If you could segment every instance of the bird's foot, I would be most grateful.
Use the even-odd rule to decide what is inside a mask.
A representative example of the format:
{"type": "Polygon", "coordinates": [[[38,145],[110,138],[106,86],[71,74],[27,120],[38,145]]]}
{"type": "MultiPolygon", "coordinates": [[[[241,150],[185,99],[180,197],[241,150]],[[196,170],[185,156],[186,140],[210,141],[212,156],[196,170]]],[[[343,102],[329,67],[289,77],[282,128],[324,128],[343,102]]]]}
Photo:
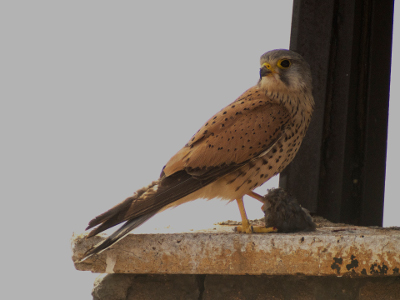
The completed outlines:
{"type": "Polygon", "coordinates": [[[237,226],[235,229],[236,232],[243,233],[249,233],[247,234],[253,233],[253,226],[247,226],[249,227],[241,226],[237,226]]]}
{"type": "Polygon", "coordinates": [[[275,227],[268,227],[256,226],[252,226],[253,228],[253,232],[256,233],[267,233],[276,232],[279,230],[275,227]]]}
{"type": "Polygon", "coordinates": [[[235,231],[245,233],[253,233],[253,226],[251,226],[246,215],[246,218],[242,219],[242,225],[235,228],[235,231]]]}
{"type": "Polygon", "coordinates": [[[251,225],[247,226],[237,226],[235,229],[236,232],[245,233],[264,233],[277,232],[277,228],[273,227],[252,226],[251,225]]]}

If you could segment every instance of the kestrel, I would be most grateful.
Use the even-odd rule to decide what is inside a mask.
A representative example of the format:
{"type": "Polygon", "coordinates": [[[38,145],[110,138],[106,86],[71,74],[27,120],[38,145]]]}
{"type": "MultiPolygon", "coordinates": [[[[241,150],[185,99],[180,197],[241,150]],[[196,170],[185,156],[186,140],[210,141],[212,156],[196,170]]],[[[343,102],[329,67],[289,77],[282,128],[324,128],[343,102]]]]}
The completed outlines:
{"type": "Polygon", "coordinates": [[[250,226],[243,204],[243,195],[248,195],[262,202],[264,198],[252,191],[280,172],[292,161],[298,150],[309,125],[314,105],[310,67],[300,55],[290,50],[279,49],[267,52],[260,57],[260,78],[257,84],[246,91],[236,100],[211,117],[189,141],[186,145],[171,158],[164,167],[158,180],[139,190],[132,196],[90,221],[86,230],[95,227],[87,236],[89,238],[115,225],[125,222],[122,226],[101,243],[86,252],[84,259],[107,248],[122,238],[132,230],[163,210],[200,198],[219,198],[231,201],[237,200],[243,224],[236,229],[241,232],[267,232],[271,229],[250,226]]]}

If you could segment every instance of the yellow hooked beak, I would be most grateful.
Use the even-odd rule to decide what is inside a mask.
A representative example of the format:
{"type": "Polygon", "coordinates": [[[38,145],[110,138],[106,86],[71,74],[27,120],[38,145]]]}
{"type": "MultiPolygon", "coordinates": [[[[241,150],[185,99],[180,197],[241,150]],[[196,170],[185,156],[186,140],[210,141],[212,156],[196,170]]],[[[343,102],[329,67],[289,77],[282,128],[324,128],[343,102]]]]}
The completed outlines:
{"type": "Polygon", "coordinates": [[[263,76],[267,76],[274,73],[277,73],[272,67],[269,63],[264,63],[260,69],[260,78],[265,77],[263,76]]]}

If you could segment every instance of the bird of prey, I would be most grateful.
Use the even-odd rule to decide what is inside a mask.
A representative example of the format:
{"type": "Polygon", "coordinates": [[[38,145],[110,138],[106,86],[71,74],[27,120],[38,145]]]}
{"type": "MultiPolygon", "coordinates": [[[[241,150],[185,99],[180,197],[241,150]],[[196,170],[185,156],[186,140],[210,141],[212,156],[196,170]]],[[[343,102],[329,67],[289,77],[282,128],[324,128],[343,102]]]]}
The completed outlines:
{"type": "Polygon", "coordinates": [[[163,168],[159,179],[139,190],[132,196],[90,221],[86,230],[93,228],[87,237],[91,237],[120,223],[125,223],[105,240],[86,252],[83,259],[104,250],[122,238],[132,230],[163,210],[200,198],[219,198],[231,201],[237,200],[243,224],[236,231],[247,233],[272,231],[268,228],[254,227],[249,224],[243,204],[243,195],[248,195],[262,202],[264,198],[252,191],[283,170],[294,158],[308,129],[314,106],[310,67],[300,54],[289,50],[280,49],[267,52],[260,57],[259,82],[246,91],[233,102],[211,117],[189,141],[186,145],[173,156],[163,168]]]}

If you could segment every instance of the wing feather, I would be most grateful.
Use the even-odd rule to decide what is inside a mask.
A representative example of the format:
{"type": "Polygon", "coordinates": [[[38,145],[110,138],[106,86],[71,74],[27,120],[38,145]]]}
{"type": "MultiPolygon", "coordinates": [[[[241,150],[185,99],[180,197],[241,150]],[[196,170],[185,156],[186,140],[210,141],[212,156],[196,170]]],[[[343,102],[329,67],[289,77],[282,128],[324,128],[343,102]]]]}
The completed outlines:
{"type": "Polygon", "coordinates": [[[182,170],[197,170],[208,169],[225,165],[229,166],[233,164],[239,165],[257,156],[264,151],[268,149],[278,140],[283,133],[285,126],[290,119],[290,115],[283,105],[272,101],[268,98],[255,87],[248,90],[235,101],[223,109],[207,121],[185,146],[173,156],[163,169],[163,173],[168,176],[182,170]]]}

